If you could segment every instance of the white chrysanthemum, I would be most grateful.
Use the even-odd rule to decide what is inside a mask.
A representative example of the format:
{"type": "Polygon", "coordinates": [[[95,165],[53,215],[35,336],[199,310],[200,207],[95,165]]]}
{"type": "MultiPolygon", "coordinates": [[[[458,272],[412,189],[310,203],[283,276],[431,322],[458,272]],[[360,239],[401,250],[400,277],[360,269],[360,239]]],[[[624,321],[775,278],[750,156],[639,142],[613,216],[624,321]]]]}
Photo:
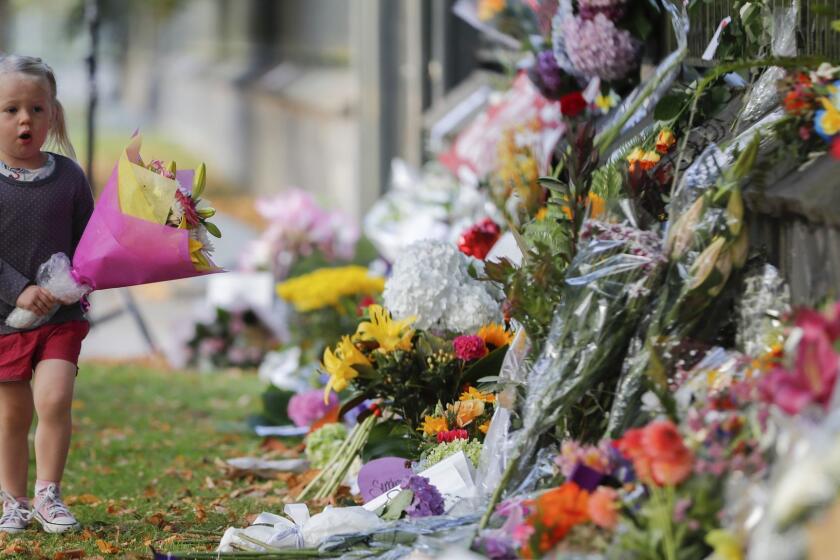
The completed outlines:
{"type": "Polygon", "coordinates": [[[480,265],[479,261],[472,260],[451,244],[440,241],[424,240],[410,245],[403,251],[394,264],[392,274],[386,283],[383,295],[385,307],[398,319],[412,316],[416,317],[415,327],[422,329],[437,329],[455,332],[473,332],[486,323],[502,321],[499,301],[501,292],[489,282],[481,282],[471,277],[468,271],[470,262],[480,265]]]}
{"type": "Polygon", "coordinates": [[[196,240],[200,242],[203,246],[202,250],[208,254],[213,253],[215,248],[208,232],[205,226],[199,224],[199,227],[190,230],[190,235],[196,240]]]}
{"type": "Polygon", "coordinates": [[[167,219],[167,224],[172,225],[177,227],[180,223],[183,217],[184,213],[184,209],[179,200],[176,198],[174,198],[167,219]]]}

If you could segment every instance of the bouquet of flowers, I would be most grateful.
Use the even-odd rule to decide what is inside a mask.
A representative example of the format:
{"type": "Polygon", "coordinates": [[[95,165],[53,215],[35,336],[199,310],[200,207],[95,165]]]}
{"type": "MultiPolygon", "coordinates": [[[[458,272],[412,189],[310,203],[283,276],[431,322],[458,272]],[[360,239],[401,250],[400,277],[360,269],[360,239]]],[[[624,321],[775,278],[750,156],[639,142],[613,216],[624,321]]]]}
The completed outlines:
{"type": "MultiPolygon", "coordinates": [[[[201,198],[205,183],[205,172],[203,164],[195,171],[176,171],[174,163],[165,166],[157,159],[148,165],[144,164],[139,154],[141,138],[136,136],[123,153],[102,193],[71,261],[68,255],[56,254],[40,267],[36,281],[64,303],[78,301],[93,290],[130,286],[196,276],[221,271],[211,260],[212,246],[208,233],[217,237],[221,235],[217,227],[207,220],[216,212],[210,207],[205,206],[201,198]]],[[[48,319],[50,315],[39,317],[24,309],[15,309],[6,320],[8,325],[17,328],[31,328],[48,319]]]]}
{"type": "Polygon", "coordinates": [[[423,464],[429,467],[462,450],[477,468],[482,448],[482,442],[489,428],[496,403],[496,398],[494,394],[480,391],[471,385],[460,396],[458,401],[449,403],[445,407],[439,404],[432,415],[426,415],[420,428],[424,437],[425,450],[423,464]]]}
{"type": "Polygon", "coordinates": [[[259,199],[256,204],[256,209],[269,225],[259,239],[250,243],[246,248],[241,259],[241,266],[247,270],[267,270],[273,272],[276,279],[283,279],[290,275],[294,266],[307,257],[317,258],[322,262],[346,261],[353,258],[360,233],[358,228],[347,215],[340,211],[328,211],[318,205],[312,195],[302,190],[294,189],[271,197],[259,199]]]}
{"type": "Polygon", "coordinates": [[[307,354],[308,360],[317,361],[325,346],[333,344],[339,340],[342,334],[354,329],[359,317],[367,306],[377,301],[384,287],[385,280],[370,273],[365,267],[351,265],[342,267],[322,268],[287,280],[277,285],[277,295],[292,304],[295,312],[291,320],[293,341],[307,354]]]}
{"type": "Polygon", "coordinates": [[[645,375],[662,388],[666,387],[673,363],[677,356],[677,347],[690,336],[696,336],[701,328],[714,328],[716,322],[708,320],[708,315],[729,281],[731,275],[745,264],[749,247],[748,233],[744,223],[744,207],[739,184],[755,163],[760,141],[756,136],[731,168],[727,169],[714,185],[703,191],[669,228],[665,249],[669,263],[665,284],[647,324],[643,348],[628,359],[610,416],[610,432],[619,435],[635,417],[641,403],[641,396],[645,391],[645,375]]]}
{"type": "MultiPolygon", "coordinates": [[[[569,269],[563,295],[544,348],[526,379],[526,396],[522,412],[523,428],[520,433],[517,446],[491,504],[495,505],[514,473],[528,462],[540,436],[561,420],[560,429],[576,438],[589,439],[600,437],[602,410],[610,405],[614,385],[618,376],[617,365],[621,363],[632,335],[642,316],[663,264],[658,235],[627,226],[587,221],[581,233],[582,247],[569,269]]],[[[490,518],[486,514],[483,524],[490,518]]]]}
{"type": "Polygon", "coordinates": [[[184,343],[183,366],[196,367],[203,372],[221,368],[255,368],[259,366],[267,353],[278,345],[280,337],[263,318],[251,308],[234,308],[230,309],[216,308],[210,316],[196,320],[191,333],[184,343]]]}
{"type": "Polygon", "coordinates": [[[412,328],[414,319],[394,320],[388,310],[378,305],[371,305],[352,336],[344,336],[337,345],[324,351],[323,370],[330,375],[325,391],[325,396],[332,390],[339,392],[351,385],[357,396],[354,400],[381,399],[386,407],[399,415],[413,429],[419,428],[425,412],[433,409],[439,403],[451,402],[465,384],[473,382],[480,377],[497,373],[508,339],[501,325],[487,325],[475,335],[459,336],[453,341],[438,337],[429,332],[412,328]]]}

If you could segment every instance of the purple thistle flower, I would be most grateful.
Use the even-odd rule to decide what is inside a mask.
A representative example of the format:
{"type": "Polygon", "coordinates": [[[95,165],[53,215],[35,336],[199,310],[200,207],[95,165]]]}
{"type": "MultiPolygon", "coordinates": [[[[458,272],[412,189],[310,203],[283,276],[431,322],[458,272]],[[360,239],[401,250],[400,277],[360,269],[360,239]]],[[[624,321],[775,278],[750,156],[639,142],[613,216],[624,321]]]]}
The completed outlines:
{"type": "Polygon", "coordinates": [[[439,491],[435,486],[431,484],[427,478],[416,475],[411,475],[402,482],[400,486],[413,492],[413,500],[405,512],[411,517],[423,517],[435,515],[441,515],[445,512],[444,501],[439,491]]]}
{"type": "Polygon", "coordinates": [[[637,42],[628,31],[618,29],[610,18],[599,12],[589,21],[579,16],[566,18],[563,22],[561,32],[568,57],[575,69],[588,79],[596,77],[606,81],[613,81],[622,79],[633,69],[637,67],[637,56],[639,49],[637,42]]]}

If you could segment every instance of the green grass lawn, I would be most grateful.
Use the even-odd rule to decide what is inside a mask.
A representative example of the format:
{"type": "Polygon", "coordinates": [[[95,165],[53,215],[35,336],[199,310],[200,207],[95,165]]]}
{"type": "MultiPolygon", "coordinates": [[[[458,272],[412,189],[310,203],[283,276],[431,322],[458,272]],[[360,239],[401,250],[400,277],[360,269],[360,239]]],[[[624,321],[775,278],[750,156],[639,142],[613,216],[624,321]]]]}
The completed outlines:
{"type": "MultiPolygon", "coordinates": [[[[217,461],[242,455],[262,456],[261,440],[247,432],[244,422],[246,415],[259,410],[259,396],[264,386],[253,373],[202,374],[181,372],[162,372],[142,366],[82,364],[74,405],[74,435],[62,492],[85,530],[79,533],[63,536],[46,535],[35,522],[29,530],[17,536],[0,535],[0,558],[147,558],[150,544],[164,551],[185,550],[202,551],[214,548],[227,525],[247,526],[249,516],[264,510],[281,512],[285,484],[278,480],[266,482],[250,478],[230,479],[217,461]]],[[[34,463],[30,471],[30,489],[34,475],[34,463]]]]}

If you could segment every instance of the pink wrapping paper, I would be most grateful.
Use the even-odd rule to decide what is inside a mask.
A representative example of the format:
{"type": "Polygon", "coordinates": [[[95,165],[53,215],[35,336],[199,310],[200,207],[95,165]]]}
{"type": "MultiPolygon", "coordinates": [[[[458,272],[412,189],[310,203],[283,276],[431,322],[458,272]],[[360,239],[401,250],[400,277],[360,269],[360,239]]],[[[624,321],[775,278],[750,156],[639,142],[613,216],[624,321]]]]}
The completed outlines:
{"type": "MultiPolygon", "coordinates": [[[[73,257],[73,269],[77,280],[87,284],[96,290],[123,287],[198,276],[224,271],[220,269],[199,272],[191,262],[188,243],[189,231],[154,223],[125,214],[120,210],[118,192],[118,168],[117,164],[101,195],[73,257]]],[[[176,175],[181,185],[192,185],[194,171],[178,171],[176,175]]]]}

